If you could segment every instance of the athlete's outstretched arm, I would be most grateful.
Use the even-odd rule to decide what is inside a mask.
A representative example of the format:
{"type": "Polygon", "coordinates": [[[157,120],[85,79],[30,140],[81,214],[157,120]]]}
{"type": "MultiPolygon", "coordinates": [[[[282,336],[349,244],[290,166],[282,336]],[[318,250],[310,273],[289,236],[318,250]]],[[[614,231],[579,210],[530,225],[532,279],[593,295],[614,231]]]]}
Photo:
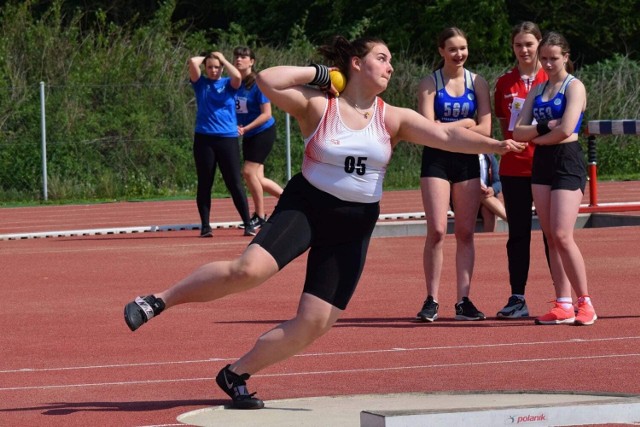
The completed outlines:
{"type": "Polygon", "coordinates": [[[527,144],[509,140],[499,141],[461,127],[445,127],[427,119],[411,109],[389,106],[386,117],[386,123],[394,143],[404,140],[415,144],[428,146],[444,150],[471,154],[486,153],[491,152],[501,154],[511,151],[521,152],[527,144]]]}

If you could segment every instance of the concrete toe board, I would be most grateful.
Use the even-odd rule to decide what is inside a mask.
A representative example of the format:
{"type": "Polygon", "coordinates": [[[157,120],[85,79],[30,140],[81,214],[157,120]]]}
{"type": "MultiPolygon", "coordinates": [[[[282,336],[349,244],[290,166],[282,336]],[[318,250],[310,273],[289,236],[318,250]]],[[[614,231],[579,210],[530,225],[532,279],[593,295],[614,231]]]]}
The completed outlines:
{"type": "MultiPolygon", "coordinates": [[[[503,393],[419,393],[340,396],[277,400],[265,402],[265,408],[257,411],[228,409],[222,406],[212,407],[189,412],[179,416],[177,420],[188,425],[203,426],[257,426],[306,427],[335,426],[356,427],[361,426],[361,413],[369,415],[369,420],[379,416],[383,418],[405,417],[404,426],[425,424],[411,424],[411,419],[418,420],[417,416],[423,417],[446,414],[447,419],[456,424],[456,417],[462,421],[466,414],[479,411],[492,412],[508,421],[521,415],[532,409],[545,408],[571,408],[581,404],[595,409],[599,404],[604,411],[621,412],[614,407],[619,404],[637,415],[637,420],[640,421],[640,396],[608,394],[550,393],[515,392],[503,393]]],[[[393,425],[388,422],[377,425],[393,425]]]]}

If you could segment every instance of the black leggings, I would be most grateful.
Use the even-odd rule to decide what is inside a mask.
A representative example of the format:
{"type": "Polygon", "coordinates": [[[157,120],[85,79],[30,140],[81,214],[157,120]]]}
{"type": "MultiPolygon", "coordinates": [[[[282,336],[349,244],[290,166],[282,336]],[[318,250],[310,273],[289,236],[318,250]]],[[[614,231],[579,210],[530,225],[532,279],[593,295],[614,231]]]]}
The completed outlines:
{"type": "MultiPolygon", "coordinates": [[[[530,266],[530,251],[532,220],[532,205],[533,201],[530,177],[521,177],[501,176],[502,190],[508,224],[508,236],[507,247],[509,278],[512,294],[524,295],[530,266]]],[[[543,234],[546,258],[548,263],[548,248],[546,240],[543,234]]]]}
{"type": "Polygon", "coordinates": [[[226,186],[232,197],[235,206],[244,224],[248,224],[250,219],[247,199],[240,173],[240,149],[237,137],[220,137],[195,133],[193,151],[198,181],[196,201],[202,227],[210,225],[211,195],[217,166],[219,165],[221,174],[226,186]]]}

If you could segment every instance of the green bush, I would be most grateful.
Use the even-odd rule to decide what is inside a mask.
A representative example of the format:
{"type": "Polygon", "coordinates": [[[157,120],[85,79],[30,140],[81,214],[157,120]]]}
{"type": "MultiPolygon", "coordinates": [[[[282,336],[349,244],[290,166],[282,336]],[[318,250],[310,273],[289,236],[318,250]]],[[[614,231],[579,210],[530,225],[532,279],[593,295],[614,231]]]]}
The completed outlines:
{"type": "MultiPolygon", "coordinates": [[[[65,16],[60,12],[61,0],[56,0],[43,16],[32,17],[31,2],[7,4],[0,12],[0,88],[4,94],[0,99],[0,203],[42,201],[40,82],[45,82],[48,183],[48,197],[51,202],[177,197],[194,197],[196,179],[191,150],[195,110],[193,92],[189,84],[186,59],[203,50],[219,50],[229,55],[237,44],[252,44],[259,39],[234,23],[227,32],[218,34],[218,45],[212,46],[203,32],[190,33],[170,21],[175,3],[166,1],[150,22],[136,28],[108,23],[103,12],[97,11],[91,27],[84,25],[83,15],[65,16]]],[[[639,109],[640,64],[622,56],[581,68],[576,74],[586,85],[589,99],[585,120],[635,118],[639,109]]],[[[640,178],[640,141],[635,137],[598,137],[598,164],[600,178],[640,178]]],[[[416,89],[419,79],[431,72],[430,64],[417,63],[400,53],[394,56],[395,73],[383,98],[391,104],[416,108],[416,89]]],[[[314,55],[313,46],[304,33],[304,20],[292,30],[288,45],[283,47],[256,46],[258,69],[280,64],[307,64],[314,55]]],[[[387,190],[418,187],[421,148],[402,142],[397,148],[385,183],[387,190]]],[[[278,140],[265,166],[265,173],[283,185],[287,180],[286,121],[284,113],[275,107],[274,114],[277,121],[278,140]]],[[[299,172],[304,146],[297,125],[293,120],[290,127],[292,173],[299,172]]],[[[500,74],[511,66],[471,67],[493,85],[500,74]]],[[[216,197],[227,196],[222,180],[216,177],[216,197]]],[[[363,29],[352,28],[353,36],[363,29]]]]}

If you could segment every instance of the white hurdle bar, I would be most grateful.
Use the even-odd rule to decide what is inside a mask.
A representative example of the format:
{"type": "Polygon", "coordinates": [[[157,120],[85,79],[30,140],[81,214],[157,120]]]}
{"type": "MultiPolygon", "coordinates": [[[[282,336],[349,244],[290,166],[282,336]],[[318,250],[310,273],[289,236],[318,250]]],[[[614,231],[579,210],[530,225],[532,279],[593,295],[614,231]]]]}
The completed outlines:
{"type": "Polygon", "coordinates": [[[640,120],[594,120],[588,122],[588,135],[640,135],[640,120]]]}
{"type": "MultiPolygon", "coordinates": [[[[587,129],[588,143],[588,166],[590,206],[594,212],[598,209],[597,178],[597,157],[595,140],[597,135],[640,135],[640,120],[596,120],[588,121],[587,129]]],[[[627,211],[632,210],[640,210],[640,202],[636,203],[628,204],[623,210],[627,211]]]]}

